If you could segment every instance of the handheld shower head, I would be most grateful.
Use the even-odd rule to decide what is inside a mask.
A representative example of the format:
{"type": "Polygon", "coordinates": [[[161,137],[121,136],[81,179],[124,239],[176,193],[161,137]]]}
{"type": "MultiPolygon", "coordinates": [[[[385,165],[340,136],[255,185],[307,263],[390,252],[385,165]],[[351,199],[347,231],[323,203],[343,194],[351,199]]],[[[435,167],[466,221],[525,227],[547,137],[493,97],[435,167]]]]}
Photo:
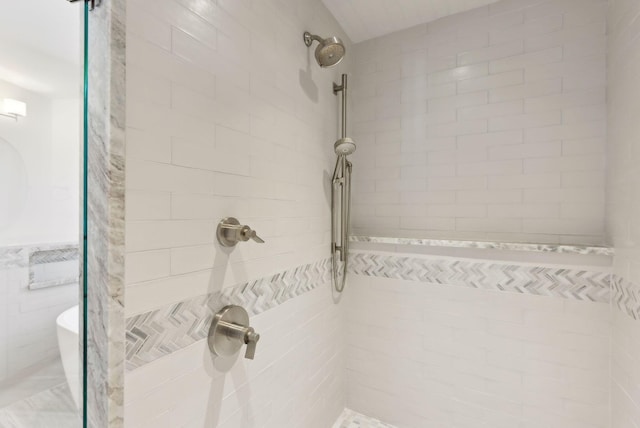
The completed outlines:
{"type": "Polygon", "coordinates": [[[349,155],[355,152],[356,148],[355,142],[351,138],[345,137],[336,141],[334,145],[334,150],[337,155],[349,155]]]}
{"type": "Polygon", "coordinates": [[[312,35],[310,32],[304,32],[304,41],[306,46],[309,48],[314,40],[319,42],[319,44],[315,51],[315,56],[316,60],[321,67],[330,67],[339,63],[344,57],[346,50],[342,41],[337,37],[331,37],[324,39],[316,35],[312,35]]]}

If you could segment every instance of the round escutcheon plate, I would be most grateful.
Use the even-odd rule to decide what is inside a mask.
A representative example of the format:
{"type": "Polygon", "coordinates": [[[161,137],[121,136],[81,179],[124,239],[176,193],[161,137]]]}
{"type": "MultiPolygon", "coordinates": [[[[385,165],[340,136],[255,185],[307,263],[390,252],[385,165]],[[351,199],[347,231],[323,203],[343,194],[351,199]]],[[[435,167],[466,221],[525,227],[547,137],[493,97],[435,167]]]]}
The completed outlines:
{"type": "Polygon", "coordinates": [[[216,355],[224,357],[232,356],[237,353],[244,344],[243,336],[233,335],[227,324],[234,324],[238,326],[249,326],[249,316],[245,309],[240,306],[234,305],[228,305],[215,314],[209,331],[208,340],[209,350],[216,355]]]}

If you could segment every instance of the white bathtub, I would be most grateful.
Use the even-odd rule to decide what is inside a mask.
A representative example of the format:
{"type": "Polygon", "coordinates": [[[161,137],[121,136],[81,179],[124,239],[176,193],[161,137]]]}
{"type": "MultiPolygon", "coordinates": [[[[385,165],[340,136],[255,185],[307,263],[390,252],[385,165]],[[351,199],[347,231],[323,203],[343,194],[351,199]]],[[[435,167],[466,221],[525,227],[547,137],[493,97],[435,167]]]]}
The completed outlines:
{"type": "Polygon", "coordinates": [[[80,323],[78,306],[74,306],[58,316],[56,321],[57,325],[57,332],[59,348],[66,378],[74,400],[76,405],[80,406],[80,352],[79,331],[80,323]]]}

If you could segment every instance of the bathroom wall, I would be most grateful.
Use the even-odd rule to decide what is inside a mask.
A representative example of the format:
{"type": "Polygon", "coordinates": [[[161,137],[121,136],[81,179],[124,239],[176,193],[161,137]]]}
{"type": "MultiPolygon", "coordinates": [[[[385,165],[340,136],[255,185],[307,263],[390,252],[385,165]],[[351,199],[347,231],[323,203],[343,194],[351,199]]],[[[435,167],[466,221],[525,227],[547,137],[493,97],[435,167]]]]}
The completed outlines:
{"type": "Polygon", "coordinates": [[[28,376],[35,366],[49,363],[59,355],[56,334],[55,320],[60,313],[77,303],[79,270],[77,248],[79,229],[79,196],[80,104],[79,99],[56,97],[43,93],[31,91],[4,81],[0,81],[0,99],[13,98],[27,103],[27,116],[16,120],[0,116],[0,381],[28,376]],[[54,250],[43,258],[30,257],[39,250],[54,250]],[[38,269],[38,285],[33,285],[34,269],[38,269]],[[74,247],[68,252],[59,250],[69,246],[74,247]]]}
{"type": "Polygon", "coordinates": [[[0,80],[0,99],[13,98],[27,103],[27,117],[16,120],[0,116],[0,127],[1,173],[0,194],[6,203],[0,204],[0,247],[5,246],[50,243],[74,242],[78,240],[79,213],[77,209],[79,202],[80,100],[70,98],[53,98],[46,94],[30,91],[0,80]]]}
{"type": "Polygon", "coordinates": [[[354,158],[353,224],[355,233],[371,235],[527,242],[602,244],[604,239],[605,137],[606,132],[605,21],[607,2],[603,0],[506,0],[355,45],[353,82],[354,112],[351,130],[359,146],[354,158]]]}
{"type": "Polygon", "coordinates": [[[609,426],[609,355],[610,323],[608,266],[587,256],[576,256],[568,260],[564,254],[515,252],[506,257],[506,251],[476,250],[456,255],[433,251],[430,255],[420,254],[423,250],[407,246],[394,249],[355,249],[352,257],[349,282],[344,303],[349,309],[346,314],[348,407],[400,427],[511,427],[604,428],[609,426]]]}
{"type": "Polygon", "coordinates": [[[40,247],[26,246],[0,247],[0,381],[15,381],[28,376],[37,368],[46,365],[59,358],[59,351],[56,333],[56,318],[65,310],[77,304],[78,300],[78,253],[76,245],[47,245],[40,247]]]}
{"type": "Polygon", "coordinates": [[[608,236],[616,251],[614,270],[616,278],[613,311],[612,386],[612,428],[640,426],[640,311],[637,303],[640,292],[640,251],[638,244],[638,232],[640,213],[640,204],[638,194],[640,187],[640,170],[639,163],[640,131],[637,125],[637,112],[640,108],[638,94],[640,90],[640,29],[638,23],[640,4],[632,0],[610,0],[608,19],[609,36],[608,41],[608,117],[609,123],[608,146],[607,227],[608,236]]]}
{"type": "MultiPolygon", "coordinates": [[[[588,245],[605,244],[605,168],[607,127],[606,70],[606,0],[507,0],[355,45],[352,131],[359,147],[354,156],[353,226],[355,235],[588,245]]],[[[440,427],[445,426],[610,427],[610,375],[612,324],[620,314],[611,314],[610,256],[593,258],[584,248],[572,247],[571,258],[548,245],[524,250],[436,248],[423,245],[404,245],[355,242],[346,294],[348,408],[399,426],[440,427]]],[[[636,343],[613,335],[629,355],[636,343]]],[[[637,395],[636,383],[625,384],[627,397],[637,395]]],[[[632,359],[623,361],[630,371],[632,359]]]]}
{"type": "Polygon", "coordinates": [[[345,405],[345,388],[343,384],[338,311],[330,291],[328,268],[330,218],[328,178],[333,169],[333,142],[338,134],[339,98],[332,94],[332,85],[347,68],[348,61],[335,68],[322,70],[302,40],[303,31],[340,36],[351,50],[346,36],[319,0],[255,1],[127,0],[126,306],[127,327],[126,422],[127,427],[160,426],[241,426],[282,426],[289,416],[301,426],[329,426],[345,405]],[[254,361],[239,361],[229,374],[214,365],[204,340],[212,312],[231,302],[246,306],[262,338],[254,361]],[[267,243],[246,242],[232,249],[220,247],[214,234],[219,220],[231,215],[254,228],[267,243]]]}
{"type": "Polygon", "coordinates": [[[251,323],[261,335],[255,360],[232,359],[233,368],[228,372],[221,370],[220,359],[213,359],[204,339],[163,358],[158,359],[127,374],[125,386],[126,395],[125,422],[126,427],[218,427],[222,428],[257,427],[281,428],[288,427],[329,428],[344,408],[346,400],[346,390],[344,382],[343,319],[339,306],[333,304],[329,283],[252,318],[251,323]]]}

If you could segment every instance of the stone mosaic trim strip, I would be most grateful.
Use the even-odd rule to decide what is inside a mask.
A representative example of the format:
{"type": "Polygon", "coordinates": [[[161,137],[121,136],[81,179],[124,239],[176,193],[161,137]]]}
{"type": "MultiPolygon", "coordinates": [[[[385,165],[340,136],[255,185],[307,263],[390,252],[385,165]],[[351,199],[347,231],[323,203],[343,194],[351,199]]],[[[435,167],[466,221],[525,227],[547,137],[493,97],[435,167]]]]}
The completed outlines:
{"type": "Polygon", "coordinates": [[[608,247],[586,246],[561,245],[543,244],[515,243],[472,241],[443,240],[385,237],[356,236],[351,236],[349,241],[356,242],[377,243],[381,244],[404,245],[457,248],[489,249],[498,250],[523,251],[553,253],[612,256],[614,253],[614,249],[608,247]]]}
{"type": "Polygon", "coordinates": [[[350,258],[349,273],[360,275],[371,276],[475,288],[479,289],[564,298],[577,300],[608,303],[610,299],[610,273],[558,267],[535,266],[479,261],[439,259],[391,254],[381,254],[354,252],[350,258]]]}
{"type": "Polygon", "coordinates": [[[78,259],[78,243],[57,243],[0,247],[0,269],[14,268],[19,267],[27,267],[31,264],[43,264],[56,262],[60,262],[78,259]]]}
{"type": "Polygon", "coordinates": [[[0,270],[24,269],[25,273],[28,277],[28,288],[34,290],[49,287],[79,283],[79,252],[77,244],[65,243],[46,244],[4,247],[0,249],[0,270]]]}
{"type": "MultiPolygon", "coordinates": [[[[329,258],[225,289],[220,292],[196,297],[152,311],[130,317],[126,321],[126,370],[134,369],[206,338],[213,314],[227,304],[238,304],[246,308],[250,315],[255,315],[282,304],[286,301],[331,281],[331,266],[329,258]]],[[[498,262],[431,258],[394,254],[362,252],[354,251],[350,260],[349,272],[353,274],[476,288],[480,289],[608,303],[611,295],[610,274],[606,272],[569,268],[502,263],[498,262]]],[[[633,297],[619,298],[620,302],[639,302],[640,290],[633,297]]],[[[640,312],[636,305],[636,313],[640,312]]]]}
{"type": "Polygon", "coordinates": [[[333,428],[395,428],[395,426],[384,423],[374,418],[356,412],[346,407],[343,412],[339,417],[333,426],[333,428]]]}
{"type": "Polygon", "coordinates": [[[6,269],[17,268],[23,268],[28,266],[29,259],[28,254],[28,249],[24,247],[17,247],[8,247],[0,248],[0,270],[6,269]]]}
{"type": "Polygon", "coordinates": [[[73,260],[78,260],[79,251],[78,250],[78,245],[68,244],[70,245],[61,245],[50,247],[36,247],[30,249],[29,263],[32,265],[62,262],[73,260]]]}
{"type": "Polygon", "coordinates": [[[611,283],[613,304],[622,312],[635,320],[640,320],[640,286],[616,275],[612,275],[611,283]]]}
{"type": "Polygon", "coordinates": [[[29,252],[29,288],[33,290],[64,285],[75,284],[79,282],[80,271],[79,262],[79,250],[77,245],[65,245],[52,248],[32,248],[29,252]]]}
{"type": "Polygon", "coordinates": [[[280,273],[224,289],[220,292],[196,297],[156,310],[130,317],[126,321],[126,370],[134,369],[206,338],[213,315],[225,305],[234,304],[243,306],[250,315],[255,315],[277,306],[291,299],[327,283],[331,280],[331,264],[329,258],[317,262],[300,266],[280,273]]]}

